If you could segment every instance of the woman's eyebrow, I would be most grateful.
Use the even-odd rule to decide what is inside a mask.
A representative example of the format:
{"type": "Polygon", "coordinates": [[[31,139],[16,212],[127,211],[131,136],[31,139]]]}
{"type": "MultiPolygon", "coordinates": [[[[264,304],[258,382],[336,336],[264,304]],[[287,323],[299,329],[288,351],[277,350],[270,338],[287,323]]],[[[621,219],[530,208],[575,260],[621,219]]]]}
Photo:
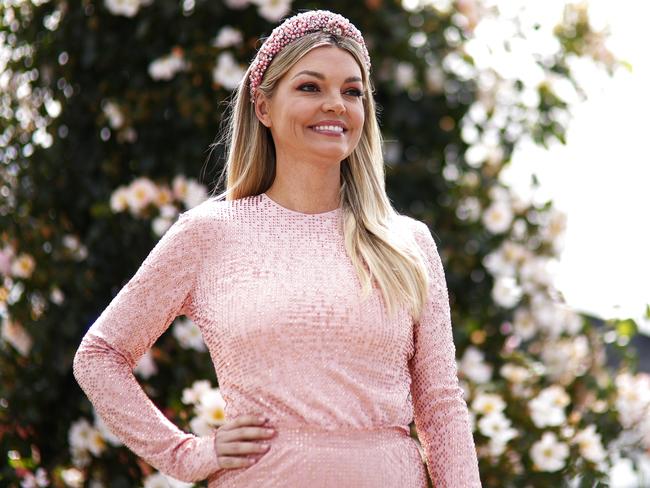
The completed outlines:
{"type": "MultiPolygon", "coordinates": [[[[322,80],[326,79],[324,75],[318,72],[307,70],[303,70],[292,77],[292,79],[293,79],[302,74],[310,75],[320,79],[322,80]]],[[[357,81],[361,83],[362,79],[356,76],[352,76],[345,79],[344,82],[348,83],[349,82],[353,82],[357,81]]]]}

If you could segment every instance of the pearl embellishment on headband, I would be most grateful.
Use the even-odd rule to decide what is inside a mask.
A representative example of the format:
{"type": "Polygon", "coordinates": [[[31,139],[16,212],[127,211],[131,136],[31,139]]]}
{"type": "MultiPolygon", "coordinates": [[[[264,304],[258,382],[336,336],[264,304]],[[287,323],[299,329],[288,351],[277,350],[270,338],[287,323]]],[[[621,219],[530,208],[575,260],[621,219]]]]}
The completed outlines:
{"type": "Polygon", "coordinates": [[[308,33],[321,31],[351,38],[360,44],[364,55],[364,62],[369,72],[371,65],[369,55],[363,38],[360,31],[345,17],[326,10],[315,10],[301,13],[287,19],[280,25],[275,28],[263,44],[252,63],[249,74],[250,101],[254,103],[255,92],[262,80],[265,72],[275,55],[283,49],[286,45],[308,33]]]}

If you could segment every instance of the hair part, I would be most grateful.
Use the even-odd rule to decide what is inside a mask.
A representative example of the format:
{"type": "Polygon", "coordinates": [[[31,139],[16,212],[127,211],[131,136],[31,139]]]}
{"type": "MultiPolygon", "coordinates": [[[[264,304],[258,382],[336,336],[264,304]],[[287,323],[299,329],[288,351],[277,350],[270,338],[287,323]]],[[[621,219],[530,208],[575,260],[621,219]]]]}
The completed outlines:
{"type": "MultiPolygon", "coordinates": [[[[429,282],[425,261],[414,240],[395,229],[402,229],[405,233],[407,228],[394,226],[400,216],[392,207],[385,190],[384,161],[382,151],[383,141],[377,118],[372,79],[363,61],[363,50],[357,42],[347,37],[319,31],[302,36],[284,47],[271,62],[258,89],[265,97],[272,98],[279,81],[302,57],[316,47],[331,45],[345,50],[352,55],[361,69],[364,91],[363,102],[365,119],[358,145],[348,157],[341,162],[341,181],[339,197],[343,213],[343,227],[345,247],[361,283],[363,296],[368,297],[372,290],[373,277],[380,291],[389,316],[395,313],[400,303],[406,305],[413,318],[418,321],[426,301],[429,282]]],[[[224,145],[226,162],[212,197],[218,200],[234,200],[263,193],[271,186],[275,178],[275,148],[270,130],[259,121],[250,98],[248,81],[250,65],[231,101],[223,121],[221,136],[214,145],[224,145]],[[216,189],[225,180],[225,190],[217,194],[216,189]]]]}

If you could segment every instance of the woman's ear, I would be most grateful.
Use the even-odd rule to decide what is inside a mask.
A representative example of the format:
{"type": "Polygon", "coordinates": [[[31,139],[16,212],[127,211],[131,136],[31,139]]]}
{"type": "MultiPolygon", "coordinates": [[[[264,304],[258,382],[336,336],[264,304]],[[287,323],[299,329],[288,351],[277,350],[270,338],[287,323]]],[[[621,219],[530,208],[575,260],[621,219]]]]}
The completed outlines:
{"type": "Polygon", "coordinates": [[[266,97],[263,93],[257,91],[255,94],[255,101],[254,106],[256,115],[262,124],[269,128],[271,127],[271,119],[269,115],[269,103],[266,97]]]}

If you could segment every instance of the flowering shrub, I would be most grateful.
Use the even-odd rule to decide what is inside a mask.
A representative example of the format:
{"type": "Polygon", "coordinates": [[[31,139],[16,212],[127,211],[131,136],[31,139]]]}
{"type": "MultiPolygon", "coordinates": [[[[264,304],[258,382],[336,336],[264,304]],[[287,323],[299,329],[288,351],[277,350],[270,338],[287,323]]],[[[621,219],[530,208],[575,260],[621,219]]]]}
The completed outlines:
{"type": "MultiPolygon", "coordinates": [[[[195,179],[198,156],[222,119],[221,104],[240,83],[261,32],[268,34],[280,17],[308,6],[302,1],[238,0],[168,3],[145,0],[91,2],[73,10],[64,3],[14,1],[3,4],[3,22],[10,27],[4,41],[13,51],[0,79],[1,101],[8,128],[2,135],[0,175],[0,396],[1,444],[9,462],[0,465],[0,478],[15,486],[190,486],[148,467],[108,431],[72,378],[71,362],[82,335],[181,212],[205,200],[213,186],[195,179]],[[202,19],[217,27],[208,32],[202,19]]],[[[584,6],[567,6],[557,25],[539,25],[537,16],[476,0],[449,2],[335,2],[327,7],[346,15],[364,33],[372,59],[381,117],[389,193],[397,209],[429,224],[436,234],[448,281],[460,377],[472,420],[484,487],[556,486],[593,486],[606,482],[611,465],[620,458],[640,459],[650,448],[650,376],[634,371],[634,354],[625,348],[637,330],[634,319],[602,321],[570,309],[555,288],[553,271],[562,247],[567,218],[548,202],[536,202],[512,191],[500,177],[520,140],[545,145],[564,138],[572,107],[582,96],[572,74],[572,60],[590,60],[611,72],[618,66],[601,33],[592,30],[584,6]],[[622,359],[614,369],[607,362],[608,352],[616,352],[622,359]]],[[[225,423],[225,405],[198,327],[185,317],[179,318],[133,368],[147,394],[181,427],[200,435],[225,423]]],[[[223,156],[223,147],[215,146],[216,158],[223,156]]]]}

